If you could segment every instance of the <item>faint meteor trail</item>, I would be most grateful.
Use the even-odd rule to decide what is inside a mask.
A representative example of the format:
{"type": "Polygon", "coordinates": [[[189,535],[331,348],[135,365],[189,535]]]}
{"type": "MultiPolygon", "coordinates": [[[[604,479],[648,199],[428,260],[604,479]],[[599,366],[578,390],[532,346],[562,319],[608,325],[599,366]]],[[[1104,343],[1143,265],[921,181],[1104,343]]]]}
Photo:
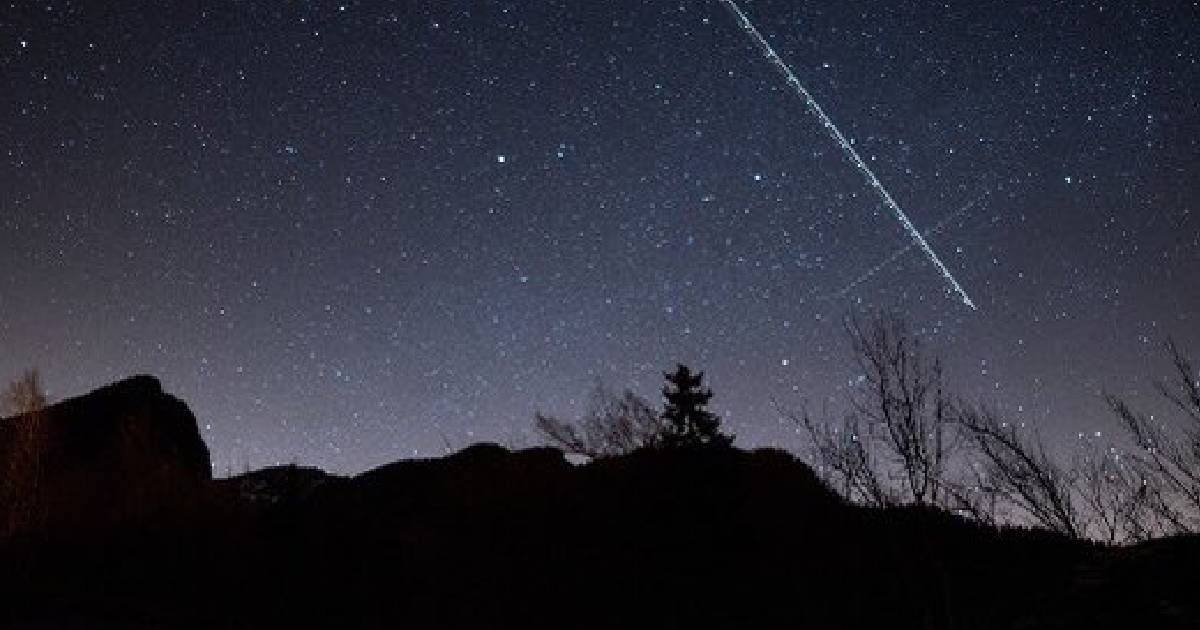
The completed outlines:
{"type": "Polygon", "coordinates": [[[729,9],[743,30],[760,49],[766,58],[784,78],[786,82],[805,102],[809,110],[817,117],[828,132],[879,195],[884,203],[938,270],[949,285],[965,304],[974,310],[978,308],[964,289],[934,251],[925,238],[895,201],[876,176],[807,89],[802,85],[797,77],[761,34],[735,0],[718,0],[729,9]]]}
{"type": "MultiPolygon", "coordinates": [[[[869,279],[884,268],[910,251],[917,244],[911,243],[898,250],[835,293],[827,295],[819,299],[829,299],[840,298],[844,296],[856,287],[869,279]]],[[[943,219],[925,232],[926,235],[938,233],[946,224],[967,212],[982,199],[991,193],[986,192],[982,195],[972,200],[958,210],[943,219]]]]}

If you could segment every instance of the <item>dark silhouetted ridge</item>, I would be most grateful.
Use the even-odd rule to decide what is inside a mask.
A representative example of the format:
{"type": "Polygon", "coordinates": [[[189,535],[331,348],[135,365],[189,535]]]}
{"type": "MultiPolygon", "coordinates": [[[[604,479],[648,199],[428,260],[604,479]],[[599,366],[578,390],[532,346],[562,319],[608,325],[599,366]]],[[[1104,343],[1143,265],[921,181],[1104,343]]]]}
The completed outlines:
{"type": "Polygon", "coordinates": [[[138,377],[55,406],[44,413],[49,433],[45,470],[57,502],[50,514],[77,514],[73,526],[46,538],[30,535],[0,543],[0,627],[229,628],[553,627],[884,628],[1200,628],[1200,609],[1191,575],[1200,563],[1200,539],[1178,538],[1127,548],[1107,548],[1040,531],[996,529],[929,508],[866,509],[845,504],[807,465],[781,450],[748,451],[708,445],[638,452],[574,466],[556,449],[511,450],[484,443],[438,459],[400,461],[348,478],[298,466],[278,466],[210,482],[208,456],[187,408],[148,377],[138,377]]]}

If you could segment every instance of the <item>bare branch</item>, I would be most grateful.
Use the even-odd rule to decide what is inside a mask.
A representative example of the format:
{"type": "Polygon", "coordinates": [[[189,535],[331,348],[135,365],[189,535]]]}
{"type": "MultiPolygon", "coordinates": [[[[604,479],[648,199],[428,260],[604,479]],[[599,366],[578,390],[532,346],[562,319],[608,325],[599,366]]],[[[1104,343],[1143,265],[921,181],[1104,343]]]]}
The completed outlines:
{"type": "Polygon", "coordinates": [[[854,417],[848,417],[841,426],[832,426],[828,421],[815,421],[805,409],[800,412],[789,412],[785,414],[790,420],[805,430],[811,442],[818,468],[829,483],[839,490],[846,499],[858,503],[878,507],[893,505],[897,502],[893,493],[889,492],[879,473],[880,466],[876,462],[866,436],[862,431],[854,417]]]}
{"type": "Polygon", "coordinates": [[[617,395],[599,384],[593,392],[585,415],[576,422],[566,421],[539,413],[535,415],[535,428],[547,443],[569,453],[594,459],[615,456],[631,452],[640,448],[659,446],[666,429],[659,413],[645,400],[629,391],[617,395]]]}
{"type": "Polygon", "coordinates": [[[911,334],[904,322],[895,316],[881,315],[864,324],[856,318],[847,318],[846,326],[865,384],[859,395],[852,397],[851,404],[861,423],[877,429],[870,435],[879,445],[900,480],[905,501],[920,505],[944,506],[947,502],[946,476],[952,455],[959,445],[952,428],[953,404],[943,385],[943,372],[939,359],[927,358],[918,339],[911,334]]]}
{"type": "Polygon", "coordinates": [[[0,413],[7,415],[21,415],[38,411],[45,407],[47,403],[47,397],[42,385],[39,371],[35,368],[28,370],[18,379],[6,387],[0,400],[0,413]]]}
{"type": "Polygon", "coordinates": [[[1136,447],[1131,459],[1145,486],[1143,497],[1146,508],[1155,514],[1164,533],[1200,532],[1200,378],[1191,362],[1174,342],[1168,340],[1166,347],[1173,369],[1172,379],[1157,384],[1159,392],[1181,416],[1169,424],[1135,410],[1124,400],[1112,394],[1105,397],[1136,447]]]}
{"type": "Polygon", "coordinates": [[[5,458],[0,469],[0,514],[5,520],[0,523],[0,535],[8,535],[37,528],[45,507],[42,495],[43,457],[47,441],[47,427],[43,420],[47,397],[42,387],[39,371],[30,368],[19,379],[9,384],[0,396],[0,413],[13,416],[6,421],[10,424],[5,428],[5,458]]]}
{"type": "Polygon", "coordinates": [[[1014,426],[1004,422],[990,411],[969,409],[961,414],[961,423],[976,450],[983,458],[989,491],[1023,511],[1039,525],[1073,538],[1082,538],[1086,533],[1086,526],[1075,497],[1075,476],[1071,471],[1063,469],[1045,450],[1044,445],[1036,435],[1029,437],[1022,436],[1014,426]]]}

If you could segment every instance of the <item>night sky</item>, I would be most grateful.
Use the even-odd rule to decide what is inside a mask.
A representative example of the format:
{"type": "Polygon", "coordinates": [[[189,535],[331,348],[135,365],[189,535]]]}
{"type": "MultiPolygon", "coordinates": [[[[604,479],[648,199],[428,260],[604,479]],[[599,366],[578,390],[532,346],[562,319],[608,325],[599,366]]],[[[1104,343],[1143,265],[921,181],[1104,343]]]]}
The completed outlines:
{"type": "Polygon", "coordinates": [[[483,440],[530,446],[534,411],[576,415],[596,381],[658,399],[662,371],[681,361],[707,372],[717,409],[742,446],[805,444],[771,404],[840,405],[857,380],[840,323],[846,313],[893,309],[945,356],[956,389],[1031,424],[1057,446],[1115,426],[1098,393],[1108,391],[1148,401],[1153,378],[1166,374],[1161,344],[1169,335],[1200,355],[1200,49],[1197,2],[927,2],[748,0],[742,6],[854,145],[980,307],[964,307],[824,130],[718,2],[601,1],[448,2],[16,2],[0,11],[0,380],[38,365],[52,397],[72,396],[133,373],[154,373],[196,413],[219,474],[284,461],[348,472],[483,440]]]}

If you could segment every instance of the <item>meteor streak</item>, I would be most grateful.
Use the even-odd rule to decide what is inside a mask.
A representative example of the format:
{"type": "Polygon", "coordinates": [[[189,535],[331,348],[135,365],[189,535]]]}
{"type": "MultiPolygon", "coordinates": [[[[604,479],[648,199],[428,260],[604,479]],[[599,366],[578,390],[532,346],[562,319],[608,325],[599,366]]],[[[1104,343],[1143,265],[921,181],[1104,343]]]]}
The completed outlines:
{"type": "Polygon", "coordinates": [[[735,0],[718,0],[728,8],[747,36],[758,46],[766,58],[783,77],[785,81],[806,104],[809,111],[813,113],[874,190],[878,193],[884,203],[909,234],[914,242],[934,265],[954,292],[959,296],[963,303],[974,310],[978,308],[919,231],[846,138],[792,71],[761,34],[735,0]]]}
{"type": "MultiPolygon", "coordinates": [[[[841,290],[831,295],[827,295],[822,299],[830,299],[843,297],[856,287],[864,282],[911,250],[917,244],[911,243],[892,253],[892,254],[847,285],[841,290]]],[[[985,192],[982,196],[971,201],[957,211],[948,216],[926,231],[924,235],[936,234],[940,232],[943,227],[953,220],[967,212],[989,193],[985,192]]]]}

